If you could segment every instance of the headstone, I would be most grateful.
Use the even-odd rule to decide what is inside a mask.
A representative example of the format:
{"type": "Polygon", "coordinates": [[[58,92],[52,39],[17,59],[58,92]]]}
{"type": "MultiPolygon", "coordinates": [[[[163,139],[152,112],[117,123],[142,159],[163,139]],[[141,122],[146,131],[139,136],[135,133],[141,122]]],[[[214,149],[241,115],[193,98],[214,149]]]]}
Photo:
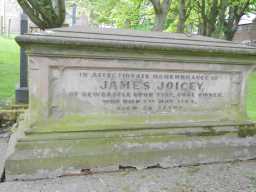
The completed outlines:
{"type": "Polygon", "coordinates": [[[2,16],[0,16],[0,34],[3,35],[4,33],[4,17],[2,16]]]}
{"type": "Polygon", "coordinates": [[[86,27],[86,29],[89,25],[89,20],[87,16],[85,15],[81,15],[77,21],[76,24],[76,26],[86,27]]]}
{"type": "Polygon", "coordinates": [[[75,25],[76,24],[77,10],[77,5],[74,3],[72,6],[72,25],[75,25]]]}
{"type": "Polygon", "coordinates": [[[156,166],[167,167],[229,161],[256,158],[256,141],[254,137],[239,138],[246,135],[246,130],[251,137],[255,131],[255,124],[248,119],[246,112],[245,98],[246,90],[246,80],[251,71],[255,69],[256,49],[227,41],[198,36],[189,37],[182,34],[143,32],[125,30],[89,29],[82,27],[74,27],[49,30],[36,35],[29,34],[18,37],[17,42],[27,51],[29,59],[29,76],[30,104],[28,118],[18,130],[26,129],[25,135],[18,139],[15,151],[8,159],[6,165],[6,180],[18,179],[45,178],[79,173],[88,170],[92,172],[108,170],[117,170],[122,167],[128,167],[143,168],[156,166]]]}
{"type": "Polygon", "coordinates": [[[11,33],[11,29],[12,21],[10,17],[8,20],[8,24],[7,37],[10,37],[11,33]]]}
{"type": "MultiPolygon", "coordinates": [[[[25,49],[21,47],[20,52],[20,79],[19,86],[16,90],[16,103],[20,103],[27,104],[28,102],[28,78],[27,74],[28,68],[27,60],[27,56],[25,52],[25,49]]],[[[21,15],[20,29],[21,29],[20,33],[22,34],[26,34],[28,31],[28,20],[27,16],[23,13],[21,15]]]]}

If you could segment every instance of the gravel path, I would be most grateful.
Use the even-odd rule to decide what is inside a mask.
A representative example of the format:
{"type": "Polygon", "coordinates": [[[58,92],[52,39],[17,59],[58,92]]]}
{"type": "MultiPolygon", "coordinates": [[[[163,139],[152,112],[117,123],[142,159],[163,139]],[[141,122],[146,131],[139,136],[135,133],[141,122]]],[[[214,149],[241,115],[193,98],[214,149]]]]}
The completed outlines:
{"type": "Polygon", "coordinates": [[[129,171],[114,173],[108,173],[85,176],[67,177],[55,179],[23,182],[8,182],[0,184],[0,192],[123,192],[201,192],[256,192],[256,161],[245,161],[245,162],[205,165],[181,168],[161,169],[152,169],[136,171],[129,171]]]}

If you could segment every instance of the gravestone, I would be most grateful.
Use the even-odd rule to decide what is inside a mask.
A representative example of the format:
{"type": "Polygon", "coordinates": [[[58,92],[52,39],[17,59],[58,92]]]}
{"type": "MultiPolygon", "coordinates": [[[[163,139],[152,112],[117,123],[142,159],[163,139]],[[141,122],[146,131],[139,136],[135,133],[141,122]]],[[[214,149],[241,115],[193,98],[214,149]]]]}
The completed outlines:
{"type": "Polygon", "coordinates": [[[77,5],[74,3],[72,6],[72,25],[75,25],[76,24],[77,10],[77,5]]]}
{"type": "Polygon", "coordinates": [[[124,167],[144,168],[157,166],[168,167],[256,158],[256,141],[254,137],[242,138],[238,135],[246,136],[246,130],[252,136],[255,129],[254,123],[249,120],[246,113],[246,81],[248,76],[256,66],[256,49],[243,45],[211,38],[193,35],[189,37],[183,34],[161,33],[103,29],[84,29],[77,27],[50,30],[36,34],[29,34],[18,37],[17,42],[27,51],[29,64],[29,80],[30,100],[28,116],[19,128],[19,132],[26,131],[18,137],[14,153],[10,155],[6,163],[6,180],[18,179],[45,178],[79,173],[85,170],[92,172],[114,170],[124,167]]]}
{"type": "MultiPolygon", "coordinates": [[[[29,93],[28,92],[28,77],[27,72],[28,68],[27,59],[24,48],[21,48],[20,51],[20,74],[19,85],[16,89],[16,103],[18,103],[27,104],[28,102],[29,93]]],[[[28,31],[28,19],[26,14],[24,13],[21,14],[20,27],[20,34],[26,34],[28,31]]]]}

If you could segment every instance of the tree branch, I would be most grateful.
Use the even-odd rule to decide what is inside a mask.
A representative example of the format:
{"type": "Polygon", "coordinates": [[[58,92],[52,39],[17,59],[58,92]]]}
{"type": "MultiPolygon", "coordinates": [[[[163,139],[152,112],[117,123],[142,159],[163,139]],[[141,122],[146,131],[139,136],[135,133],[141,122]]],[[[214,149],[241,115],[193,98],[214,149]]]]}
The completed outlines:
{"type": "Polygon", "coordinates": [[[29,5],[27,1],[23,0],[18,0],[18,2],[23,9],[26,14],[29,15],[29,16],[33,23],[34,23],[41,28],[44,29],[47,27],[47,23],[42,20],[38,17],[38,14],[36,14],[33,8],[29,5]]]}
{"type": "Polygon", "coordinates": [[[38,0],[27,0],[32,6],[35,10],[36,8],[35,12],[37,12],[40,18],[41,16],[42,20],[46,21],[47,23],[51,23],[51,17],[50,19],[51,14],[43,8],[45,7],[41,5],[40,5],[38,0]]]}
{"type": "Polygon", "coordinates": [[[65,0],[58,0],[58,6],[59,4],[58,11],[58,22],[56,23],[60,24],[64,23],[66,14],[65,9],[65,0]]]}

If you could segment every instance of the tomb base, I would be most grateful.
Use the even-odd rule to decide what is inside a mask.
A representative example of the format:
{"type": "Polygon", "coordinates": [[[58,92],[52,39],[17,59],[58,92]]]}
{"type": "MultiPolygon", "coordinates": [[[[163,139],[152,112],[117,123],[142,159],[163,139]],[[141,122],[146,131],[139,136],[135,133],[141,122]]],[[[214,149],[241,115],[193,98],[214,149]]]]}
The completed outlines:
{"type": "Polygon", "coordinates": [[[246,121],[243,125],[229,125],[218,127],[177,127],[154,129],[122,130],[102,131],[64,132],[60,133],[39,133],[27,132],[25,137],[19,139],[16,148],[15,153],[10,156],[6,164],[5,171],[7,180],[21,180],[59,177],[60,176],[82,174],[85,170],[89,173],[111,171],[117,171],[121,168],[131,168],[142,169],[152,167],[158,167],[167,168],[179,166],[185,166],[221,162],[228,162],[238,160],[247,160],[256,158],[256,137],[245,137],[246,129],[255,125],[246,121]]]}

